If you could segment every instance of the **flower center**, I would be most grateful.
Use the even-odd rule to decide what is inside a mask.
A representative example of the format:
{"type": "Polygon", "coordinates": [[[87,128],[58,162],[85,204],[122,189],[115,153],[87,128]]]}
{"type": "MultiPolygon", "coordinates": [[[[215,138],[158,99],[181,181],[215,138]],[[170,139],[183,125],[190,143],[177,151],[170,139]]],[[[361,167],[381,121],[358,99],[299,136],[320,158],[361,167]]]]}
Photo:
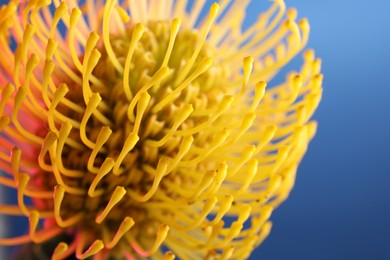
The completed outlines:
{"type": "MultiPolygon", "coordinates": [[[[201,162],[186,166],[178,167],[180,161],[185,155],[194,140],[193,136],[198,135],[199,149],[211,142],[209,135],[202,136],[196,131],[185,135],[186,130],[190,131],[208,120],[209,110],[218,107],[228,90],[224,89],[222,80],[226,78],[226,68],[219,66],[212,66],[209,59],[215,51],[204,43],[197,56],[191,61],[199,45],[199,32],[192,30],[178,31],[173,40],[171,24],[167,22],[149,22],[140,38],[135,41],[137,25],[130,26],[123,34],[110,35],[111,52],[103,44],[95,46],[101,55],[89,76],[87,68],[83,73],[83,86],[75,85],[69,87],[68,99],[77,104],[84,104],[84,113],[78,113],[60,104],[57,109],[65,116],[81,123],[80,129],[72,128],[68,138],[86,146],[81,150],[66,144],[63,148],[61,158],[65,168],[84,173],[81,177],[77,178],[63,176],[64,183],[79,190],[83,190],[85,194],[76,194],[66,193],[61,203],[61,216],[65,219],[82,213],[81,227],[93,233],[95,238],[111,232],[116,232],[125,215],[134,219],[135,224],[130,231],[131,236],[145,247],[150,247],[154,241],[158,227],[161,223],[147,204],[151,202],[162,202],[165,198],[178,199],[181,195],[174,192],[170,186],[165,184],[166,180],[179,184],[186,183],[190,185],[194,180],[186,176],[186,171],[215,169],[216,161],[201,162]],[[127,194],[114,195],[118,186],[127,194]],[[120,197],[115,207],[112,202],[115,195],[120,197]],[[167,55],[172,39],[174,43],[171,53],[167,55]],[[86,94],[89,90],[89,97],[85,100],[86,94]]],[[[91,62],[94,53],[87,50],[82,62],[91,62]]],[[[49,186],[54,182],[46,180],[49,186]]],[[[194,158],[188,156],[187,161],[194,158]]]]}

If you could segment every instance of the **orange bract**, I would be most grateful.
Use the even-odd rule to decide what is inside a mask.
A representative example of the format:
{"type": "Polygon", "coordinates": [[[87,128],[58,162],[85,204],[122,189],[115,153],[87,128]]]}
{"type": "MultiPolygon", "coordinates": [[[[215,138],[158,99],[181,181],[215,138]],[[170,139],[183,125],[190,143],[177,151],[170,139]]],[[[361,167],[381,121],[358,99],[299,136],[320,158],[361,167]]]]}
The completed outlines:
{"type": "Polygon", "coordinates": [[[53,259],[62,259],[73,254],[78,258],[117,256],[132,258],[152,257],[156,259],[196,259],[201,258],[244,259],[265,239],[271,228],[269,218],[274,208],[286,199],[294,183],[297,168],[316,129],[316,122],[308,122],[320,101],[322,89],[320,63],[311,49],[305,52],[303,65],[299,73],[290,73],[283,84],[266,89],[266,83],[306,45],[309,31],[307,19],[296,22],[297,12],[293,9],[286,11],[283,1],[278,0],[248,29],[242,31],[243,13],[250,1],[223,1],[212,4],[208,15],[203,18],[199,15],[205,7],[204,1],[197,1],[189,8],[186,1],[88,1],[80,7],[75,1],[15,1],[0,8],[0,83],[1,89],[0,112],[0,150],[1,184],[16,189],[18,205],[0,205],[0,214],[27,216],[30,223],[29,234],[13,238],[0,238],[0,245],[16,245],[31,242],[42,243],[65,233],[73,239],[69,244],[62,242],[52,251],[53,259]],[[25,203],[25,197],[31,197],[32,203],[25,203]]]}

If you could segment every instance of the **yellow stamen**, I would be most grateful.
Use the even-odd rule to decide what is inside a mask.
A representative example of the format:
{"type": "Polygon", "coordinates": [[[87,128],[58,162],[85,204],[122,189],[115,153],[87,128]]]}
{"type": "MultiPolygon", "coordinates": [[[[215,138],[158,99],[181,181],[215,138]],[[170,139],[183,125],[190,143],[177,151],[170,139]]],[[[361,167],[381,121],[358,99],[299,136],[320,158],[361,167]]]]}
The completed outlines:
{"type": "Polygon", "coordinates": [[[116,246],[116,245],[119,241],[124,235],[124,234],[130,230],[130,229],[135,223],[133,219],[129,217],[126,217],[121,224],[117,232],[112,240],[108,243],[106,245],[107,248],[110,249],[116,246]]]}
{"type": "Polygon", "coordinates": [[[106,143],[110,136],[112,132],[112,130],[107,126],[103,126],[100,131],[95,144],[91,153],[90,158],[89,156],[87,167],[90,172],[97,173],[97,172],[99,169],[95,167],[94,166],[94,162],[96,158],[96,157],[103,146],[106,143]]]}
{"type": "Polygon", "coordinates": [[[127,192],[125,188],[123,187],[118,186],[115,190],[113,194],[111,196],[110,200],[105,208],[97,217],[95,221],[100,225],[107,216],[113,207],[123,198],[126,193],[127,192]]]}
{"type": "Polygon", "coordinates": [[[126,58],[123,76],[123,86],[125,94],[128,100],[131,101],[133,97],[130,84],[129,82],[130,70],[131,60],[133,56],[135,49],[136,45],[141,38],[144,32],[144,27],[142,23],[138,23],[140,24],[137,24],[133,32],[126,58]]]}
{"type": "Polygon", "coordinates": [[[85,242],[82,240],[83,241],[79,242],[76,248],[76,257],[79,259],[86,259],[94,255],[95,255],[103,249],[104,249],[104,245],[103,241],[99,240],[95,240],[92,244],[86,251],[82,253],[82,252],[85,242]]]}
{"type": "Polygon", "coordinates": [[[188,61],[176,80],[176,82],[180,84],[183,81],[190,71],[195,61],[198,56],[201,49],[203,45],[214,21],[218,13],[219,6],[217,3],[213,3],[210,9],[209,16],[206,22],[202,31],[200,40],[197,45],[197,46],[192,55],[189,61],[188,61]]]}
{"type": "Polygon", "coordinates": [[[169,230],[169,226],[164,224],[161,224],[158,229],[156,238],[153,245],[150,249],[146,251],[139,246],[136,242],[132,240],[132,238],[127,235],[126,236],[127,240],[128,239],[132,246],[135,251],[140,255],[144,257],[146,257],[154,254],[158,249],[162,243],[166,238],[168,234],[169,230]]]}
{"type": "Polygon", "coordinates": [[[66,227],[71,226],[78,222],[82,219],[84,213],[83,212],[77,213],[79,214],[74,215],[66,220],[63,220],[61,216],[61,206],[63,199],[65,195],[65,188],[60,185],[59,185],[55,187],[54,192],[54,216],[58,225],[61,227],[65,228],[66,227]]]}
{"type": "Polygon", "coordinates": [[[93,197],[99,196],[100,195],[104,193],[104,190],[102,189],[97,191],[95,190],[98,184],[102,179],[105,176],[109,173],[114,166],[115,162],[112,158],[106,158],[106,160],[104,161],[97,174],[90,186],[88,192],[88,196],[93,197]]]}
{"type": "Polygon", "coordinates": [[[107,0],[107,1],[104,8],[103,23],[102,21],[103,27],[103,37],[104,45],[106,49],[108,55],[113,65],[118,71],[121,74],[123,74],[123,67],[118,60],[118,59],[112,48],[110,40],[110,19],[116,0],[107,0]]]}

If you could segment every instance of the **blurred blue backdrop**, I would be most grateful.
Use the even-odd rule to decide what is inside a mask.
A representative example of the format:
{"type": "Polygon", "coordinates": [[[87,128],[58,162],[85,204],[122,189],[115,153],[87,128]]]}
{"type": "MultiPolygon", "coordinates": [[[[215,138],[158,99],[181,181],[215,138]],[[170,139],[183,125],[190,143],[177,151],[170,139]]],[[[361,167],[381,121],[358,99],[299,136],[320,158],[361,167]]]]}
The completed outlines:
{"type": "MultiPolygon", "coordinates": [[[[278,259],[339,260],[349,259],[360,260],[373,259],[380,260],[390,259],[390,151],[390,79],[390,0],[367,1],[361,0],[327,1],[287,0],[287,6],[296,6],[301,17],[308,17],[311,25],[311,35],[308,47],[314,48],[317,55],[323,59],[324,87],[323,100],[314,117],[319,123],[318,131],[299,170],[295,188],[288,199],[273,215],[273,229],[269,237],[261,247],[252,255],[253,259],[280,260],[278,259]]],[[[256,6],[260,6],[262,1],[254,1],[256,6]]]]}
{"type": "MultiPolygon", "coordinates": [[[[342,260],[347,259],[360,260],[373,259],[380,260],[390,259],[390,152],[390,79],[390,1],[386,0],[368,1],[364,0],[324,1],[300,0],[286,0],[287,7],[297,7],[300,17],[308,17],[311,25],[311,37],[308,47],[314,48],[323,61],[324,85],[323,100],[314,118],[319,122],[318,131],[300,168],[295,187],[290,197],[272,216],[274,225],[271,234],[261,247],[254,252],[250,259],[278,260],[282,259],[313,260],[342,260]]],[[[248,20],[254,20],[258,13],[270,5],[267,1],[255,0],[248,12],[248,20]]],[[[297,69],[301,58],[293,60],[292,69],[297,69]]]]}

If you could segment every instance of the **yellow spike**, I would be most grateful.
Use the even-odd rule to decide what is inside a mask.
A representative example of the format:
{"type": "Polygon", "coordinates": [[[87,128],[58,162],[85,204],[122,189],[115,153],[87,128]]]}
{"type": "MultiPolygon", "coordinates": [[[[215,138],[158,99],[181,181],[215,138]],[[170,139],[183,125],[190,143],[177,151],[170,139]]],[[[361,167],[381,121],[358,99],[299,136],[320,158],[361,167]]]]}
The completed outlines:
{"type": "Polygon", "coordinates": [[[241,124],[239,130],[231,136],[231,138],[228,143],[225,144],[224,147],[235,144],[244,134],[248,132],[249,128],[252,127],[253,124],[255,119],[256,119],[256,114],[254,113],[246,113],[241,121],[241,124]]]}
{"type": "Polygon", "coordinates": [[[255,93],[252,105],[251,104],[250,112],[255,112],[262,99],[264,95],[267,84],[266,82],[260,81],[255,86],[255,93]]]}
{"type": "Polygon", "coordinates": [[[198,198],[212,183],[216,175],[216,172],[214,171],[207,171],[203,176],[201,181],[198,186],[195,190],[194,194],[189,198],[188,203],[191,204],[192,204],[199,199],[198,198]]]}
{"type": "Polygon", "coordinates": [[[258,237],[258,241],[257,239],[256,245],[257,245],[261,244],[270,233],[272,227],[272,223],[270,222],[266,222],[263,226],[261,230],[260,235],[258,237]]]}
{"type": "Polygon", "coordinates": [[[95,31],[92,31],[89,35],[89,36],[86,43],[84,56],[83,59],[83,63],[86,64],[87,64],[91,54],[98,42],[100,37],[99,36],[95,31]]]}
{"type": "Polygon", "coordinates": [[[135,146],[139,140],[140,139],[138,135],[133,133],[130,133],[126,139],[126,140],[119,155],[115,163],[115,165],[113,169],[113,173],[114,175],[118,175],[120,174],[119,170],[122,163],[125,157],[135,146]]]}
{"type": "Polygon", "coordinates": [[[29,216],[30,213],[26,206],[24,202],[24,192],[27,185],[30,179],[30,176],[26,174],[22,173],[23,174],[20,174],[18,179],[17,180],[17,187],[18,195],[17,193],[18,204],[25,216],[29,216]]]}
{"type": "Polygon", "coordinates": [[[86,259],[92,256],[97,254],[99,252],[104,249],[104,245],[103,241],[99,240],[95,240],[91,246],[83,253],[81,253],[82,248],[83,250],[83,244],[85,243],[79,243],[77,246],[76,253],[76,257],[79,259],[86,259]]]}
{"type": "Polygon", "coordinates": [[[57,164],[56,154],[56,150],[57,142],[55,142],[49,149],[49,151],[50,157],[52,161],[53,169],[54,176],[57,182],[61,188],[62,189],[68,193],[75,195],[85,195],[87,192],[82,188],[67,186],[69,185],[65,184],[63,180],[57,164]]]}
{"type": "Polygon", "coordinates": [[[12,112],[12,121],[17,131],[22,135],[28,140],[35,143],[40,145],[43,141],[44,140],[40,137],[23,128],[20,123],[17,117],[21,106],[25,99],[27,95],[27,91],[26,91],[25,87],[19,87],[14,100],[14,108],[12,112]]]}
{"type": "Polygon", "coordinates": [[[185,78],[188,74],[192,68],[194,63],[198,56],[201,50],[209,32],[218,13],[219,7],[218,3],[213,3],[210,9],[209,16],[206,21],[203,29],[202,30],[200,39],[190,59],[186,64],[182,71],[179,73],[178,78],[174,81],[179,84],[185,79],[185,78]]]}
{"type": "Polygon", "coordinates": [[[55,39],[51,37],[51,38],[48,39],[46,46],[45,55],[46,53],[46,60],[52,60],[54,55],[55,55],[56,51],[57,51],[58,43],[55,39]]]}
{"type": "Polygon", "coordinates": [[[239,160],[236,164],[234,168],[232,168],[232,170],[228,172],[228,177],[232,177],[233,176],[240,170],[242,166],[250,160],[253,156],[256,150],[256,148],[254,145],[250,145],[250,146],[245,147],[239,160]]]}
{"type": "Polygon", "coordinates": [[[254,59],[252,56],[248,56],[243,59],[243,72],[244,70],[243,78],[243,82],[241,91],[238,96],[242,96],[246,91],[248,82],[249,82],[250,76],[252,72],[253,67],[253,63],[254,59]]]}
{"type": "Polygon", "coordinates": [[[143,34],[145,29],[142,23],[138,23],[135,27],[132,36],[128,50],[126,58],[124,71],[123,76],[123,84],[124,92],[126,96],[129,101],[132,100],[133,96],[131,89],[131,87],[129,81],[130,72],[131,60],[135,50],[137,44],[141,38],[143,34]]]}
{"type": "Polygon", "coordinates": [[[64,84],[60,84],[60,85],[56,91],[55,90],[54,96],[52,100],[51,106],[49,108],[48,119],[50,130],[57,134],[58,134],[58,130],[55,123],[55,116],[54,116],[56,109],[57,106],[69,91],[68,87],[64,84]]]}
{"type": "Polygon", "coordinates": [[[159,112],[161,109],[170,103],[176,98],[177,98],[179,93],[193,81],[193,80],[206,71],[211,67],[212,63],[212,59],[210,58],[204,58],[197,67],[194,71],[189,77],[170,93],[157,104],[153,107],[152,112],[155,113],[159,112]]]}
{"type": "Polygon", "coordinates": [[[31,240],[35,243],[42,243],[58,235],[63,231],[59,228],[45,229],[38,233],[37,234],[36,229],[38,225],[40,214],[37,210],[34,210],[30,212],[29,218],[30,226],[29,233],[31,240]]]}
{"type": "Polygon", "coordinates": [[[95,144],[92,151],[90,156],[88,160],[87,167],[90,172],[96,173],[99,169],[95,167],[94,166],[94,162],[96,157],[103,146],[106,143],[110,136],[112,132],[112,130],[107,126],[103,126],[100,131],[95,144]]]}
{"type": "MultiPolygon", "coordinates": [[[[22,53],[22,57],[23,61],[25,61],[27,60],[28,50],[29,44],[31,40],[35,33],[35,29],[31,24],[27,24],[23,34],[23,41],[21,47],[22,53]]],[[[19,85],[18,83],[17,85],[19,85]]]]}
{"type": "Polygon", "coordinates": [[[114,166],[115,162],[112,158],[108,157],[109,158],[106,158],[99,170],[96,176],[93,181],[90,185],[88,192],[88,196],[93,198],[99,196],[105,192],[104,189],[103,189],[96,191],[95,190],[98,184],[104,176],[106,176],[111,170],[114,166]]]}
{"type": "Polygon", "coordinates": [[[248,170],[245,172],[247,173],[243,183],[240,188],[241,189],[237,190],[234,194],[239,194],[245,192],[248,188],[252,182],[254,178],[257,173],[258,169],[258,165],[259,163],[257,159],[253,159],[253,158],[249,160],[248,165],[248,170]]]}
{"type": "Polygon", "coordinates": [[[220,241],[215,245],[213,245],[217,248],[223,248],[229,245],[233,239],[235,239],[240,233],[243,228],[243,225],[240,223],[236,221],[235,221],[226,229],[227,233],[221,241],[220,241]]]}
{"type": "Polygon", "coordinates": [[[218,201],[216,196],[214,196],[205,200],[205,201],[203,204],[203,208],[201,213],[197,217],[192,224],[187,225],[189,226],[185,226],[181,229],[186,230],[191,230],[196,228],[200,225],[202,224],[202,223],[207,217],[214,208],[217,202],[218,201]]]}
{"type": "Polygon", "coordinates": [[[115,5],[115,8],[118,13],[120,17],[122,22],[124,23],[128,23],[129,22],[131,18],[130,17],[124,9],[119,5],[115,5]]]}
{"type": "Polygon", "coordinates": [[[52,74],[53,74],[55,67],[55,63],[51,60],[46,59],[44,67],[43,70],[42,90],[42,97],[45,103],[46,107],[48,107],[48,109],[51,105],[51,101],[48,94],[48,89],[52,74]]]}
{"type": "Polygon", "coordinates": [[[157,234],[156,240],[155,240],[154,244],[150,250],[149,249],[148,255],[153,255],[160,247],[162,243],[163,243],[167,236],[169,231],[169,226],[164,224],[161,224],[158,229],[157,234]]]}
{"type": "Polygon", "coordinates": [[[97,49],[93,49],[90,54],[86,57],[84,57],[83,71],[82,76],[83,74],[82,84],[83,96],[85,104],[87,105],[92,94],[92,91],[90,87],[89,80],[90,82],[92,72],[95,67],[98,63],[99,60],[101,56],[101,54],[97,49]]]}
{"type": "Polygon", "coordinates": [[[14,85],[10,83],[7,83],[5,87],[3,88],[1,93],[0,108],[0,115],[1,117],[4,113],[4,109],[6,104],[8,100],[11,96],[13,93],[15,89],[14,85]]]}
{"type": "Polygon", "coordinates": [[[220,222],[227,212],[230,210],[234,200],[234,197],[231,195],[224,195],[219,198],[219,201],[220,207],[217,213],[217,214],[211,223],[211,225],[215,225],[220,222]]]}
{"type": "Polygon", "coordinates": [[[178,112],[175,116],[175,118],[173,126],[168,130],[164,137],[159,140],[160,141],[148,140],[146,141],[145,145],[153,147],[160,147],[164,145],[174,134],[178,127],[190,116],[194,109],[192,105],[190,104],[185,104],[178,112]]]}
{"type": "Polygon", "coordinates": [[[165,253],[162,259],[163,260],[173,260],[175,259],[175,255],[170,251],[169,251],[165,253]]]}
{"type": "Polygon", "coordinates": [[[271,216],[271,215],[273,211],[273,207],[269,205],[265,205],[261,208],[259,217],[253,219],[252,227],[253,233],[257,233],[271,216]]]}
{"type": "Polygon", "coordinates": [[[286,160],[288,156],[289,152],[290,154],[291,147],[289,146],[283,145],[285,146],[281,146],[278,151],[275,163],[274,163],[272,168],[273,168],[270,174],[271,177],[278,172],[278,171],[283,164],[286,160]]]}
{"type": "Polygon", "coordinates": [[[20,82],[20,66],[22,63],[23,58],[22,55],[22,46],[20,45],[18,45],[15,50],[14,55],[14,60],[13,75],[13,79],[15,83],[18,87],[21,85],[20,82]]]}
{"type": "Polygon", "coordinates": [[[157,168],[154,174],[154,178],[152,186],[146,194],[142,196],[140,195],[136,192],[130,189],[129,188],[128,195],[131,197],[136,200],[140,202],[145,202],[149,200],[155,193],[159,187],[162,179],[166,174],[168,166],[169,166],[169,161],[166,157],[162,157],[159,161],[157,167],[157,168]]]}
{"type": "Polygon", "coordinates": [[[225,180],[227,175],[228,166],[226,162],[221,162],[219,163],[218,163],[215,169],[216,175],[213,183],[209,190],[207,195],[210,196],[216,194],[216,193],[219,189],[225,180]]]}
{"type": "Polygon", "coordinates": [[[111,249],[116,246],[119,241],[123,236],[125,233],[129,231],[132,226],[134,226],[135,223],[132,217],[126,217],[122,222],[117,232],[112,240],[104,246],[106,246],[106,248],[111,249]]]}
{"type": "Polygon", "coordinates": [[[203,153],[202,153],[197,157],[189,161],[182,161],[178,164],[184,167],[196,164],[205,159],[219,147],[223,144],[229,135],[230,133],[228,130],[224,129],[219,133],[215,135],[213,140],[211,144],[207,147],[203,153]]]}
{"type": "Polygon", "coordinates": [[[110,38],[110,20],[113,9],[116,2],[116,0],[107,0],[105,5],[104,6],[104,11],[102,24],[103,26],[103,38],[104,46],[107,52],[109,58],[116,70],[121,74],[123,74],[123,68],[118,59],[111,45],[110,38]]]}
{"type": "Polygon", "coordinates": [[[65,142],[69,142],[72,146],[73,147],[80,149],[85,148],[82,145],[68,137],[71,131],[72,127],[71,123],[67,121],[62,124],[62,125],[60,130],[58,134],[59,137],[57,142],[56,157],[56,164],[58,168],[58,169],[63,175],[68,177],[79,178],[85,176],[85,172],[83,171],[66,169],[63,164],[62,160],[63,158],[62,154],[65,143],[65,142]]]}
{"type": "Polygon", "coordinates": [[[60,242],[56,247],[54,251],[52,256],[52,260],[58,260],[63,259],[63,255],[68,251],[69,247],[66,243],[62,242],[60,242]]]}
{"type": "Polygon", "coordinates": [[[266,145],[271,141],[278,129],[277,126],[273,125],[268,125],[261,133],[262,138],[260,139],[255,151],[254,154],[256,154],[261,151],[264,147],[266,145]]]}
{"type": "Polygon", "coordinates": [[[48,152],[50,147],[56,142],[58,138],[56,134],[55,133],[50,131],[46,136],[41,147],[41,149],[38,157],[38,161],[39,165],[44,171],[50,172],[54,171],[52,169],[52,165],[46,163],[45,161],[45,157],[48,152]]]}
{"type": "Polygon", "coordinates": [[[152,87],[160,82],[166,77],[168,76],[169,72],[169,71],[168,67],[161,67],[152,77],[137,93],[133,99],[131,101],[128,108],[128,114],[127,112],[128,117],[131,122],[134,122],[135,119],[134,114],[134,109],[142,94],[152,87]]]}
{"type": "Polygon", "coordinates": [[[20,148],[18,147],[13,147],[12,151],[11,152],[11,164],[13,172],[14,178],[15,182],[16,181],[19,179],[19,175],[20,161],[22,152],[20,148]]]}
{"type": "Polygon", "coordinates": [[[234,100],[233,96],[225,95],[221,101],[217,109],[212,115],[209,120],[211,122],[212,122],[218,118],[218,117],[229,109],[234,100]]]}
{"type": "Polygon", "coordinates": [[[82,141],[85,145],[91,149],[93,149],[95,144],[91,141],[89,139],[86,135],[87,131],[87,129],[86,129],[88,121],[92,114],[97,108],[102,99],[99,93],[93,93],[90,98],[89,100],[82,119],[81,121],[80,128],[80,137],[82,141]]]}
{"type": "Polygon", "coordinates": [[[103,211],[95,218],[96,223],[101,224],[107,216],[113,207],[118,203],[119,203],[126,193],[126,189],[123,187],[119,186],[118,185],[111,196],[110,200],[103,211]]]}
{"type": "Polygon", "coordinates": [[[222,254],[220,258],[222,260],[227,260],[232,258],[235,247],[233,245],[230,245],[226,246],[223,250],[222,254]]]}
{"type": "MultiPolygon", "coordinates": [[[[219,236],[220,236],[223,229],[224,225],[225,224],[223,220],[220,221],[214,225],[211,226],[211,232],[207,241],[205,245],[208,247],[210,247],[212,242],[219,236]]],[[[213,245],[212,245],[213,247],[215,246],[213,245]]]]}
{"type": "Polygon", "coordinates": [[[138,135],[139,130],[142,120],[142,118],[149,103],[151,97],[147,92],[143,92],[145,93],[142,93],[139,100],[137,104],[137,110],[135,118],[135,121],[133,129],[133,133],[137,134],[138,135]]]}
{"type": "Polygon", "coordinates": [[[73,63],[79,71],[82,71],[82,65],[78,58],[78,55],[74,44],[75,27],[77,24],[82,14],[81,10],[78,8],[73,8],[70,17],[69,26],[69,30],[68,45],[70,50],[73,63]]]}
{"type": "Polygon", "coordinates": [[[167,50],[165,54],[162,66],[167,66],[168,64],[169,59],[171,55],[175,40],[177,36],[179,29],[180,29],[181,21],[179,18],[175,18],[172,23],[170,29],[170,36],[168,45],[167,50]]]}
{"type": "Polygon", "coordinates": [[[169,226],[165,224],[160,224],[160,225],[157,231],[157,235],[153,245],[150,250],[144,250],[134,239],[131,235],[127,234],[125,236],[135,251],[142,257],[147,257],[153,255],[160,247],[162,243],[163,243],[167,236],[169,231],[169,226]]]}
{"type": "Polygon", "coordinates": [[[166,172],[166,174],[168,174],[175,169],[184,156],[188,153],[194,141],[194,139],[192,135],[188,135],[188,136],[183,137],[182,141],[180,145],[179,150],[177,154],[174,158],[170,163],[168,168],[166,172]]]}
{"type": "Polygon", "coordinates": [[[54,38],[55,37],[55,33],[59,22],[63,16],[67,13],[68,9],[67,5],[65,1],[62,1],[56,9],[54,13],[54,14],[50,30],[50,38],[54,38]]]}
{"type": "MultiPolygon", "coordinates": [[[[170,29],[170,33],[168,46],[165,54],[164,59],[161,66],[168,66],[169,59],[170,59],[175,41],[180,28],[181,22],[182,21],[178,18],[175,18],[172,22],[170,29]]],[[[156,84],[153,90],[153,92],[155,92],[159,89],[160,85],[161,84],[156,84]]]]}
{"type": "Polygon", "coordinates": [[[85,213],[81,212],[80,212],[72,216],[68,219],[67,220],[63,220],[61,216],[61,206],[65,193],[65,188],[61,185],[57,185],[54,189],[54,216],[58,225],[63,228],[69,227],[74,225],[81,220],[85,213]]]}
{"type": "Polygon", "coordinates": [[[243,224],[247,221],[250,216],[252,209],[251,205],[245,204],[240,207],[239,215],[237,221],[239,223],[243,224]]]}
{"type": "Polygon", "coordinates": [[[295,21],[297,17],[298,14],[297,9],[293,8],[290,9],[286,11],[288,12],[286,14],[289,20],[295,21]]]}

